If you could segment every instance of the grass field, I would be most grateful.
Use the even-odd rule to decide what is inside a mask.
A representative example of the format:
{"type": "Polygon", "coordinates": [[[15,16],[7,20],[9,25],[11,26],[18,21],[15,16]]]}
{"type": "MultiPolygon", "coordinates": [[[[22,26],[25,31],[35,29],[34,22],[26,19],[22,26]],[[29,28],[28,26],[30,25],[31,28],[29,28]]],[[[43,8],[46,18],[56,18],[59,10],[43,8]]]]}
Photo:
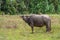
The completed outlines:
{"type": "Polygon", "coordinates": [[[29,25],[26,25],[28,24],[24,22],[19,16],[20,15],[0,15],[0,40],[60,40],[60,15],[55,14],[51,14],[49,15],[51,18],[51,30],[52,28],[51,32],[47,33],[49,32],[46,32],[46,28],[44,27],[39,28],[41,27],[35,27],[34,30],[34,34],[31,34],[31,29],[29,25]]]}

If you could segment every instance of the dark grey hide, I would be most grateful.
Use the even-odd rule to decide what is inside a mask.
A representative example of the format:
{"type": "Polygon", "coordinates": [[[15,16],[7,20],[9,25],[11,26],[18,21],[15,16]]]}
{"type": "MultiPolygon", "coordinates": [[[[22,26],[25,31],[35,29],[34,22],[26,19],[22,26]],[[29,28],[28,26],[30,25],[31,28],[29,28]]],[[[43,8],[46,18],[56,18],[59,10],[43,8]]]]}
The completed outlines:
{"type": "Polygon", "coordinates": [[[46,31],[49,32],[51,31],[51,20],[49,16],[47,15],[32,15],[28,16],[21,16],[23,20],[27,23],[28,23],[29,26],[30,24],[32,31],[33,34],[34,25],[36,27],[38,27],[46,26],[46,31]]]}

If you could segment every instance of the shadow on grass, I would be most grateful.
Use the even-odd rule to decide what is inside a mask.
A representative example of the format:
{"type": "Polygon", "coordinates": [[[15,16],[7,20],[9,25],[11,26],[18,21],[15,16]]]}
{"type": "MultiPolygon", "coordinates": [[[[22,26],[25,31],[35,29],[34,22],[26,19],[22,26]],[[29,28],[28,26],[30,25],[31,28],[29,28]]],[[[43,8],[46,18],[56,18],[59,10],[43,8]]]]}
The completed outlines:
{"type": "Polygon", "coordinates": [[[33,32],[35,33],[29,32],[20,32],[20,35],[25,36],[33,35],[37,34],[41,34],[52,33],[50,32],[33,32]]]}

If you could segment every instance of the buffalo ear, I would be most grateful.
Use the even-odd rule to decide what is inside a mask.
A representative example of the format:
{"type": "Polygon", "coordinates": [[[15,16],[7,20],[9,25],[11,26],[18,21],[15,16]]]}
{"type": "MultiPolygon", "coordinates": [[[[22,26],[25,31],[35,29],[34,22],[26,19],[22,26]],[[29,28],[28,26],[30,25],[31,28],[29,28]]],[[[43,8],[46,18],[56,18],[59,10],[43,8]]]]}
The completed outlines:
{"type": "Polygon", "coordinates": [[[22,18],[25,16],[20,16],[22,18]]]}

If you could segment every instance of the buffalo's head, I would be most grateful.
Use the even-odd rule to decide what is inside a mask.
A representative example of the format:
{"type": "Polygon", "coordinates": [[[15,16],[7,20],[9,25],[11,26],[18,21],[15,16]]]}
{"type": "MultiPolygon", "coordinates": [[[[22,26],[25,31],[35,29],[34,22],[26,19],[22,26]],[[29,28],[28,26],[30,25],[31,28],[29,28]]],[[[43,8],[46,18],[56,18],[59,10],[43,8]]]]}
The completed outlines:
{"type": "Polygon", "coordinates": [[[26,22],[28,21],[30,16],[24,16],[24,15],[20,17],[26,22]]]}

